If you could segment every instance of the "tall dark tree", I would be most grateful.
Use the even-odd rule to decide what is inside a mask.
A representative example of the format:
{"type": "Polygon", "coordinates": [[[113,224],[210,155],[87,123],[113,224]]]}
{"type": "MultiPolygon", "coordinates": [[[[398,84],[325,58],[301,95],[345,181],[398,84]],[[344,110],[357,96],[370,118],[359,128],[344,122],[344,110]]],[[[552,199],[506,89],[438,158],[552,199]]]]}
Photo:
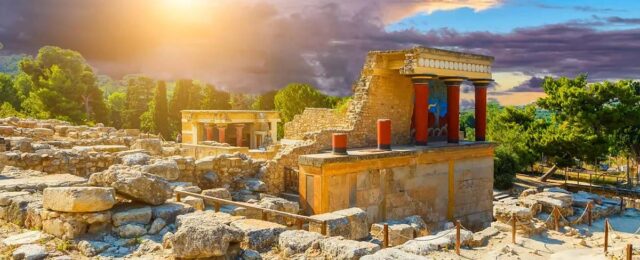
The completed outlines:
{"type": "Polygon", "coordinates": [[[218,90],[214,85],[206,84],[203,89],[203,96],[201,104],[201,109],[218,110],[226,110],[231,109],[230,99],[230,95],[227,91],[218,90]]]}
{"type": "Polygon", "coordinates": [[[279,92],[277,91],[269,91],[267,92],[262,94],[258,96],[257,96],[255,100],[251,106],[251,109],[258,110],[274,110],[275,108],[275,95],[279,92]]]}
{"type": "Polygon", "coordinates": [[[168,114],[168,106],[166,88],[166,83],[163,81],[158,81],[155,92],[154,99],[154,103],[153,120],[155,124],[156,130],[165,138],[171,138],[171,131],[169,123],[168,114]]]}
{"type": "MultiPolygon", "coordinates": [[[[169,113],[170,125],[177,131],[181,131],[181,110],[193,108],[194,104],[190,104],[191,98],[195,96],[190,93],[194,87],[192,80],[181,79],[176,81],[175,88],[172,96],[169,103],[169,113]]],[[[199,106],[200,102],[199,99],[196,104],[199,106]]]]}
{"type": "Polygon", "coordinates": [[[135,75],[125,77],[126,85],[126,107],[123,113],[124,120],[123,127],[128,128],[141,128],[140,118],[148,109],[149,102],[152,100],[155,86],[155,81],[148,77],[135,75]]]}

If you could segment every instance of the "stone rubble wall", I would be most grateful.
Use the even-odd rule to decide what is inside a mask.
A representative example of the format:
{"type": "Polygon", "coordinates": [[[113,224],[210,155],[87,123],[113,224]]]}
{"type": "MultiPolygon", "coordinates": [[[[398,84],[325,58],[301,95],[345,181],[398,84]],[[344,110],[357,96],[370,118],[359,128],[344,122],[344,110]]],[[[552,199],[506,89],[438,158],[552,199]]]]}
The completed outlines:
{"type": "Polygon", "coordinates": [[[285,123],[284,128],[284,139],[297,139],[302,140],[306,138],[309,132],[316,132],[320,129],[339,129],[347,127],[346,115],[341,113],[334,109],[322,108],[306,108],[303,113],[295,116],[292,121],[285,123]]]}
{"type": "Polygon", "coordinates": [[[86,177],[95,172],[101,171],[106,169],[116,161],[116,157],[110,153],[106,152],[91,152],[79,153],[67,150],[50,151],[42,152],[26,153],[18,151],[12,151],[0,153],[0,165],[19,167],[19,168],[40,171],[50,174],[60,174],[69,173],[75,175],[86,177]]]}

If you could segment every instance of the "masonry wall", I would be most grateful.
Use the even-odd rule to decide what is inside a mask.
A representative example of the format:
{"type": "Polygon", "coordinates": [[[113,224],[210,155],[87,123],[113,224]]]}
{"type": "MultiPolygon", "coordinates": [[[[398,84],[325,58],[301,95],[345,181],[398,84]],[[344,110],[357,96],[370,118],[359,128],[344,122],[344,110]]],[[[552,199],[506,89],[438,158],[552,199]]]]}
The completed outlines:
{"type": "Polygon", "coordinates": [[[402,218],[413,215],[419,215],[433,228],[441,228],[447,221],[460,220],[467,228],[478,230],[488,226],[492,220],[493,157],[491,148],[475,148],[463,147],[456,150],[433,152],[418,152],[413,156],[402,155],[382,158],[368,159],[356,158],[342,162],[311,165],[303,162],[301,167],[300,186],[300,193],[303,203],[314,209],[313,213],[318,214],[357,206],[367,212],[370,223],[402,218]],[[313,196],[308,198],[306,187],[313,186],[313,196]],[[313,185],[306,184],[307,176],[313,176],[313,185]]]}
{"type": "Polygon", "coordinates": [[[345,113],[341,113],[334,109],[320,108],[306,108],[302,114],[296,115],[292,121],[285,123],[284,128],[284,139],[305,139],[306,133],[318,131],[324,129],[338,129],[345,128],[348,126],[345,113]]]}

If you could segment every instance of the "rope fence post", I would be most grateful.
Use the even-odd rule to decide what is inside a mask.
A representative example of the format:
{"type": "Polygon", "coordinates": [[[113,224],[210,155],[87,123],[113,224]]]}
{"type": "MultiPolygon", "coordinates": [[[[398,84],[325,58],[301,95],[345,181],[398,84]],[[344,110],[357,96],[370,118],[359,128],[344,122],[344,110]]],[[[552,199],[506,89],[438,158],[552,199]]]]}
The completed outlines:
{"type": "Polygon", "coordinates": [[[321,234],[326,236],[327,234],[327,225],[326,221],[323,221],[321,225],[321,234]]]}
{"type": "Polygon", "coordinates": [[[621,199],[620,204],[620,215],[622,215],[624,211],[624,197],[621,196],[620,199],[621,199]]]}
{"type": "Polygon", "coordinates": [[[265,211],[263,211],[261,212],[262,216],[261,215],[262,220],[267,221],[268,217],[267,212],[265,211]]]}
{"type": "Polygon", "coordinates": [[[604,252],[606,253],[608,250],[608,244],[609,226],[609,222],[608,218],[605,219],[604,230],[605,234],[604,235],[604,252]]]}
{"type": "Polygon", "coordinates": [[[461,237],[460,231],[461,227],[461,225],[460,220],[457,220],[456,223],[456,242],[455,247],[457,256],[458,255],[460,255],[461,237]]]}
{"type": "Polygon", "coordinates": [[[297,228],[300,230],[304,229],[303,228],[303,221],[300,219],[296,219],[297,228]]]}
{"type": "Polygon", "coordinates": [[[388,225],[386,222],[383,227],[383,248],[388,248],[389,242],[389,234],[388,225]]]}
{"type": "Polygon", "coordinates": [[[180,193],[176,193],[176,200],[177,202],[181,202],[181,194],[180,193]]]}
{"type": "Polygon", "coordinates": [[[592,205],[591,203],[593,202],[588,202],[587,207],[587,212],[588,226],[591,226],[592,224],[592,205]]]}
{"type": "Polygon", "coordinates": [[[626,259],[628,260],[632,260],[633,256],[633,251],[632,244],[628,243],[630,244],[627,244],[626,251],[626,259]]]}
{"type": "Polygon", "coordinates": [[[559,222],[558,211],[557,207],[554,206],[553,211],[552,209],[552,213],[554,220],[554,225],[555,231],[559,231],[559,222]]]}
{"type": "Polygon", "coordinates": [[[221,206],[219,202],[215,202],[214,204],[215,212],[220,212],[220,210],[221,206]]]}
{"type": "Polygon", "coordinates": [[[515,244],[516,242],[516,214],[514,213],[512,213],[512,243],[515,244]]]}

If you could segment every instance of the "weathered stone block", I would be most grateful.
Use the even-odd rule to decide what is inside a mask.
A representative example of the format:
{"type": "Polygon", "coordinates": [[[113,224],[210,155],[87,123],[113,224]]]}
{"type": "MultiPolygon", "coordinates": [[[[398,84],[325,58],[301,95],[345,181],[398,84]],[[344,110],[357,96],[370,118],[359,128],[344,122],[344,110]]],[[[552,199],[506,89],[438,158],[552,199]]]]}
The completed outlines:
{"type": "Polygon", "coordinates": [[[90,187],[59,187],[55,188],[46,188],[43,192],[43,206],[48,209],[57,211],[68,212],[97,212],[110,209],[116,204],[115,195],[115,190],[112,188],[90,187]]]}
{"type": "Polygon", "coordinates": [[[244,219],[231,222],[231,226],[239,229],[244,233],[244,237],[241,246],[245,248],[256,250],[260,252],[265,252],[271,250],[272,246],[277,245],[279,235],[286,230],[285,226],[270,222],[253,219],[244,219]]]}

